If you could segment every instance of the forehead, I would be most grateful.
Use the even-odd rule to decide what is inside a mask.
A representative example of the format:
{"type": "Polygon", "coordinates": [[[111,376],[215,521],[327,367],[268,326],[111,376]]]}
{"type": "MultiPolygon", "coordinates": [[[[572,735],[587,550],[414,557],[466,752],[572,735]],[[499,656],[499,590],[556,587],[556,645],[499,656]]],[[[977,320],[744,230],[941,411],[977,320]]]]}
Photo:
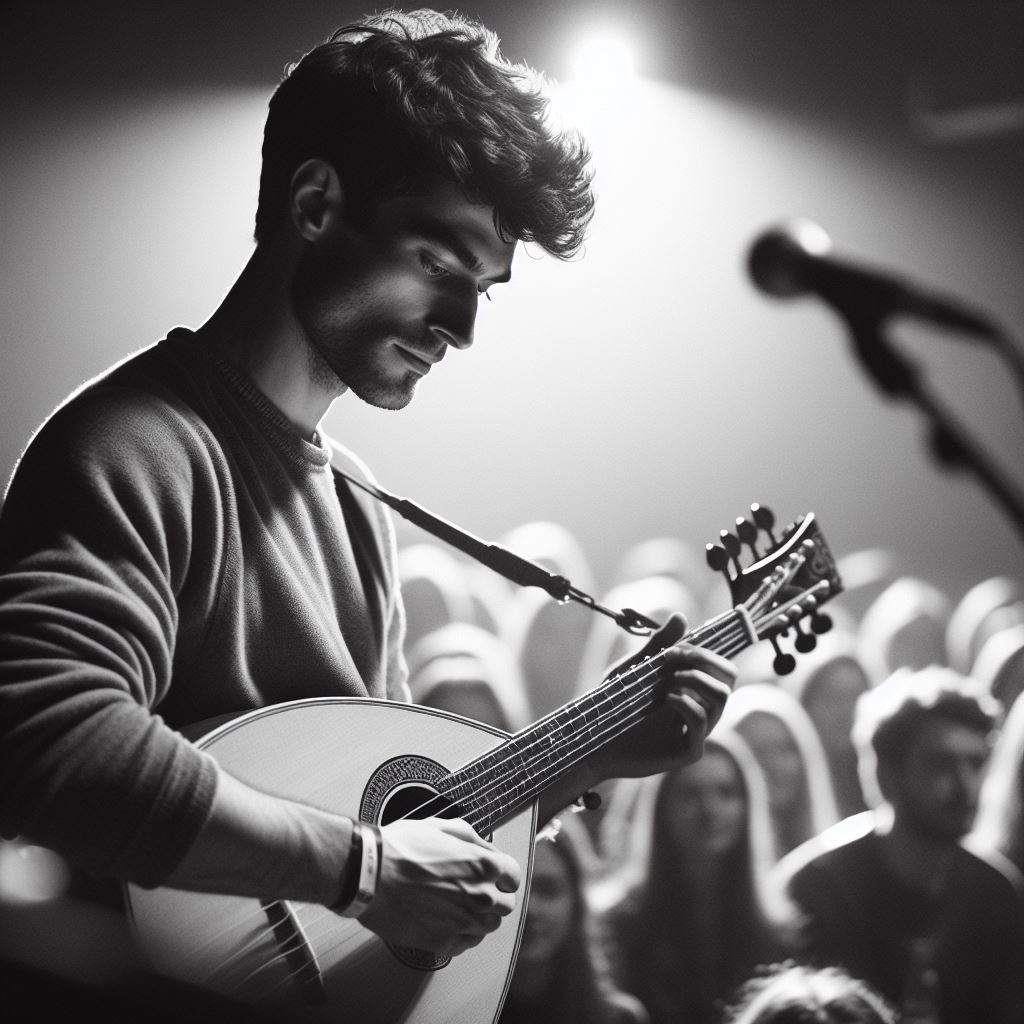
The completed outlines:
{"type": "Polygon", "coordinates": [[[377,219],[380,225],[397,233],[434,240],[447,246],[466,266],[475,262],[474,272],[490,278],[508,278],[517,242],[502,238],[495,224],[493,207],[470,201],[454,184],[438,184],[419,194],[392,198],[381,203],[377,219]]]}
{"type": "Polygon", "coordinates": [[[942,755],[977,757],[985,757],[990,749],[987,734],[979,728],[939,716],[934,716],[922,721],[908,745],[907,753],[911,756],[929,756],[942,755]]]}

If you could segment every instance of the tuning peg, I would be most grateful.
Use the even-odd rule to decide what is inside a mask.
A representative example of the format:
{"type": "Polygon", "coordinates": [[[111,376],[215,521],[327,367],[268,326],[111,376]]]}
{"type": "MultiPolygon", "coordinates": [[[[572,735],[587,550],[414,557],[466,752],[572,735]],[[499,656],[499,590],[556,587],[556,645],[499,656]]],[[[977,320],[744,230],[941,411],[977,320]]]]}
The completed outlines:
{"type": "Polygon", "coordinates": [[[817,613],[811,616],[810,623],[812,631],[817,634],[822,634],[827,632],[833,627],[833,620],[829,615],[822,613],[817,613]]]}
{"type": "Polygon", "coordinates": [[[760,558],[760,553],[756,545],[759,532],[756,526],[749,521],[743,518],[736,518],[736,531],[740,540],[748,546],[755,559],[760,558]]]}
{"type": "Polygon", "coordinates": [[[778,544],[773,532],[775,522],[775,518],[772,510],[757,503],[753,503],[750,507],[752,516],[755,524],[759,528],[767,533],[773,544],[778,544]]]}
{"type": "Polygon", "coordinates": [[[738,537],[725,530],[720,530],[720,538],[722,545],[735,565],[738,570],[740,568],[738,560],[742,550],[742,545],[738,537]]]}
{"type": "Polygon", "coordinates": [[[727,551],[721,546],[708,543],[706,546],[706,560],[710,568],[715,571],[722,572],[726,572],[729,562],[729,556],[727,551]]]}
{"type": "Polygon", "coordinates": [[[781,649],[777,641],[776,637],[772,636],[770,641],[776,653],[773,662],[773,668],[776,674],[780,676],[788,675],[795,669],[796,661],[794,657],[781,649]]]}
{"type": "Polygon", "coordinates": [[[794,626],[796,635],[794,642],[794,646],[799,653],[808,653],[814,650],[817,645],[817,637],[804,631],[799,623],[794,626]]]}

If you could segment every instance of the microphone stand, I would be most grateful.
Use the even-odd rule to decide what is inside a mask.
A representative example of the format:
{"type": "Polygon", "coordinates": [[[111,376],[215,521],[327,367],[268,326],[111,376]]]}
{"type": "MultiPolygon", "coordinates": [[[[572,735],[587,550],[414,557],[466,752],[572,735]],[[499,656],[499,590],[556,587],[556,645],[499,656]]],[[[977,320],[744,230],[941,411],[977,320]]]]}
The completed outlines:
{"type": "Polygon", "coordinates": [[[966,466],[972,470],[1012,519],[1024,536],[1024,500],[1001,475],[979,446],[964,432],[953,416],[923,385],[916,366],[892,347],[881,329],[883,317],[880,312],[867,312],[863,310],[839,309],[851,332],[855,350],[862,364],[885,395],[892,398],[905,397],[915,402],[930,419],[933,432],[931,442],[934,455],[941,462],[951,466],[966,466]]]}

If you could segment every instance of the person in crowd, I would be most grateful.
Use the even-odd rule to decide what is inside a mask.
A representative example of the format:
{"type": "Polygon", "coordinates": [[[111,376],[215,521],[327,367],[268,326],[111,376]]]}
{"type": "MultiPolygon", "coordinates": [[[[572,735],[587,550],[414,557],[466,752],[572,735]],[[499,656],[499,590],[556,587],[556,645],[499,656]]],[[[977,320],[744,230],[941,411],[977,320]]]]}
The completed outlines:
{"type": "Polygon", "coordinates": [[[512,733],[530,724],[529,707],[515,656],[502,639],[481,626],[465,622],[454,622],[432,631],[418,641],[409,652],[409,684],[412,702],[449,711],[512,733]]]}
{"type": "Polygon", "coordinates": [[[895,1008],[870,984],[837,967],[813,967],[788,960],[765,967],[743,985],[728,1008],[721,1024],[899,1024],[899,1018],[895,1008]]]}
{"type": "Polygon", "coordinates": [[[998,737],[982,783],[977,816],[967,840],[972,850],[990,858],[995,856],[1008,862],[1024,882],[1024,700],[1018,697],[1009,709],[998,737]]]}
{"type": "MultiPolygon", "coordinates": [[[[611,576],[611,587],[653,577],[666,577],[677,580],[690,595],[697,608],[702,609],[711,588],[718,578],[709,570],[703,548],[683,538],[672,536],[655,536],[639,540],[626,549],[616,563],[611,576]]],[[[725,608],[711,608],[710,614],[725,608]]],[[[695,617],[693,625],[699,624],[695,617]]]]}
{"type": "Polygon", "coordinates": [[[946,631],[946,649],[948,665],[965,674],[973,674],[974,663],[987,640],[995,633],[1006,627],[1024,622],[1024,581],[1005,575],[994,575],[986,578],[971,586],[956,603],[951,612],[946,631]]]}
{"type": "Polygon", "coordinates": [[[431,632],[451,623],[473,621],[475,613],[471,590],[460,559],[446,547],[427,541],[404,544],[398,548],[397,567],[405,617],[405,654],[421,638],[431,632]]]}
{"type": "Polygon", "coordinates": [[[970,674],[988,686],[993,695],[1008,709],[1016,703],[1024,689],[1024,623],[1017,623],[996,631],[984,642],[973,663],[970,674]]]}
{"type": "Polygon", "coordinates": [[[738,686],[727,706],[728,725],[743,736],[761,767],[768,785],[770,815],[775,839],[776,859],[837,821],[839,816],[832,787],[826,754],[813,722],[797,698],[776,683],[756,682],[738,686]]]}
{"type": "Polygon", "coordinates": [[[843,817],[867,810],[860,783],[856,754],[851,735],[856,701],[871,685],[867,672],[858,657],[855,635],[848,630],[834,629],[819,637],[814,651],[799,656],[794,673],[779,678],[779,685],[797,698],[813,724],[826,757],[838,816],[843,817]]]}
{"type": "MultiPolygon", "coordinates": [[[[220,304],[198,329],[177,328],[77,390],[36,432],[13,473],[0,517],[0,834],[50,847],[87,875],[116,883],[320,905],[401,946],[454,957],[482,943],[515,908],[522,866],[459,818],[402,818],[380,825],[249,785],[180,731],[196,721],[308,698],[409,699],[394,523],[372,493],[372,475],[363,460],[323,434],[321,421],[337,399],[348,392],[377,408],[402,409],[442,359],[471,346],[479,299],[509,277],[517,244],[528,241],[560,259],[579,252],[593,208],[589,151],[578,136],[552,125],[542,77],[501,57],[495,35],[469,19],[426,11],[386,11],[342,28],[291,66],[271,98],[264,132],[254,251],[220,304]]],[[[699,759],[707,733],[719,718],[735,673],[728,660],[679,642],[685,624],[677,615],[649,641],[658,650],[667,699],[633,729],[579,761],[539,797],[541,823],[603,778],[647,774],[699,759]]]]}
{"type": "Polygon", "coordinates": [[[594,878],[594,855],[580,815],[571,813],[560,818],[557,830],[537,840],[522,938],[499,1024],[563,1024],[570,1021],[585,1021],[589,1024],[647,1024],[649,1018],[642,1002],[616,985],[599,941],[589,890],[594,878]]]}
{"type": "Polygon", "coordinates": [[[943,1024],[1020,1024],[1024,1010],[1022,963],[1024,959],[1024,918],[1020,891],[1008,875],[967,850],[962,840],[970,830],[1001,709],[982,684],[942,665],[900,670],[864,694],[857,704],[854,733],[870,813],[846,819],[791,853],[777,866],[775,882],[791,901],[800,926],[796,956],[809,964],[839,966],[872,984],[899,1008],[903,1019],[943,1024]]]}
{"type": "Polygon", "coordinates": [[[760,964],[777,960],[788,947],[781,912],[767,884],[774,857],[764,781],[749,749],[738,734],[720,727],[708,740],[700,763],[645,780],[631,822],[628,851],[620,860],[621,868],[594,887],[606,948],[620,986],[640,997],[655,1024],[712,1024],[719,1020],[724,998],[760,964]]]}
{"type": "Polygon", "coordinates": [[[861,618],[858,633],[858,647],[860,658],[874,684],[884,679],[898,668],[922,668],[932,664],[943,665],[947,663],[946,633],[953,608],[952,600],[941,588],[926,580],[910,575],[902,575],[882,591],[868,607],[861,618]]]}

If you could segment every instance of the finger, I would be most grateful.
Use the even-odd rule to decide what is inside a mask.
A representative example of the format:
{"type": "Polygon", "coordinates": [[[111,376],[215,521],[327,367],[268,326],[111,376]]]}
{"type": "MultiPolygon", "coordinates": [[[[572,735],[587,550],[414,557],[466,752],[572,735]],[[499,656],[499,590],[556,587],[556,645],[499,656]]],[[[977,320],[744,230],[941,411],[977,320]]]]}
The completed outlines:
{"type": "Polygon", "coordinates": [[[511,895],[503,892],[496,888],[491,889],[482,889],[470,894],[470,901],[475,913],[483,912],[496,915],[500,918],[506,916],[512,912],[516,905],[516,899],[511,895]]]}
{"type": "Polygon", "coordinates": [[[669,700],[675,711],[683,720],[680,734],[681,738],[689,746],[702,743],[710,730],[709,717],[704,705],[690,693],[674,693],[669,695],[669,700]]]}
{"type": "Polygon", "coordinates": [[[481,868],[480,877],[487,881],[493,881],[496,887],[504,893],[515,893],[521,885],[521,870],[518,863],[513,858],[494,850],[494,856],[481,862],[481,868]]]}

